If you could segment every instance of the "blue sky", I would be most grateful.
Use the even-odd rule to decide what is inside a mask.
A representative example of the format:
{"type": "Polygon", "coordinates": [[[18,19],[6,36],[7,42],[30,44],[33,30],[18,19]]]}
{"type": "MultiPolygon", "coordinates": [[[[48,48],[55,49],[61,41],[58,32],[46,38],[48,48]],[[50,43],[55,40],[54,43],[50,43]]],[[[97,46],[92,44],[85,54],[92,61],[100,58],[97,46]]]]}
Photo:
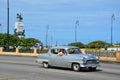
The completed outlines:
{"type": "MultiPolygon", "coordinates": [[[[77,28],[77,41],[79,42],[88,43],[92,41],[98,40],[102,40],[110,43],[110,37],[111,17],[113,13],[115,15],[115,19],[113,22],[113,42],[115,43],[120,42],[120,0],[9,0],[10,2],[10,33],[13,34],[14,34],[14,25],[16,21],[17,21],[16,16],[17,13],[21,13],[23,17],[23,20],[25,32],[26,37],[29,38],[31,37],[36,38],[40,40],[44,43],[45,46],[46,42],[46,29],[47,25],[49,25],[48,34],[48,44],[51,45],[55,45],[57,40],[58,45],[62,45],[70,43],[75,41],[75,24],[76,20],[79,20],[79,25],[77,28]]],[[[0,28],[0,33],[6,33],[7,21],[7,12],[6,1],[8,0],[0,0],[0,22],[2,25],[0,28]]]]}

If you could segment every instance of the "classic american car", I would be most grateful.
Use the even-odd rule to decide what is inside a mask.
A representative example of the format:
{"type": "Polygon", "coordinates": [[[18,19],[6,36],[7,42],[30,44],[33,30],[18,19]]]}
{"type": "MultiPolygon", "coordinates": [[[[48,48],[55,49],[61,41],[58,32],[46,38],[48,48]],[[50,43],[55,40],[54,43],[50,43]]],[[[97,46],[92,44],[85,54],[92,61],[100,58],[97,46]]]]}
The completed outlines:
{"type": "Polygon", "coordinates": [[[100,67],[99,62],[99,57],[91,55],[92,54],[83,54],[80,49],[80,48],[73,46],[58,46],[54,47],[51,47],[48,52],[49,53],[39,54],[36,60],[37,63],[43,64],[44,69],[45,68],[52,67],[52,66],[57,67],[70,68],[74,70],[74,71],[78,71],[82,68],[86,68],[90,70],[91,71],[97,70],[96,69],[99,65],[100,67]],[[60,51],[62,50],[64,54],[62,55],[60,55],[60,51]]]}

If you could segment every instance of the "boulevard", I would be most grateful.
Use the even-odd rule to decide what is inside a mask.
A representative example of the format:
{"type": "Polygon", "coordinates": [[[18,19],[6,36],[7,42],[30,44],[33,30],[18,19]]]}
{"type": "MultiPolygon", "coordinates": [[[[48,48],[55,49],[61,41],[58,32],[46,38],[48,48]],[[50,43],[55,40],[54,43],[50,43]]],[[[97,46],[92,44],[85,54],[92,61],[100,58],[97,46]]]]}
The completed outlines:
{"type": "Polygon", "coordinates": [[[91,72],[87,70],[83,70],[79,72],[75,72],[70,69],[57,68],[55,67],[46,69],[42,67],[42,65],[35,63],[35,61],[36,57],[26,57],[10,56],[0,56],[0,80],[119,80],[120,76],[120,64],[118,63],[99,63],[102,65],[95,71],[91,72]]]}

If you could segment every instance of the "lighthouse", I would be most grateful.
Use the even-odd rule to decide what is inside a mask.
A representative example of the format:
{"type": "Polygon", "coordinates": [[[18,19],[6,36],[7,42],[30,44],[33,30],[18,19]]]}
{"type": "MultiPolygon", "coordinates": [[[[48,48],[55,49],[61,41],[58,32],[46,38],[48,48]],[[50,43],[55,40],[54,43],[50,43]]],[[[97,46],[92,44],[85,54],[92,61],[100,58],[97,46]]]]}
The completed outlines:
{"type": "Polygon", "coordinates": [[[16,20],[15,25],[14,34],[20,38],[26,37],[25,36],[25,32],[23,23],[22,19],[23,21],[22,15],[17,13],[17,22],[16,20]]]}

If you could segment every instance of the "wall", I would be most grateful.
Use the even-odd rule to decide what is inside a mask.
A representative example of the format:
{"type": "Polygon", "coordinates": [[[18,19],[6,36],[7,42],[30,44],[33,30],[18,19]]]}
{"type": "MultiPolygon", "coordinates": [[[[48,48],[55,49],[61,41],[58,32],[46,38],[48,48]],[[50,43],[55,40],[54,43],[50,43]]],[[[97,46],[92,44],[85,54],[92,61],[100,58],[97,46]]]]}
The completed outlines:
{"type": "Polygon", "coordinates": [[[120,62],[120,51],[110,51],[96,50],[84,50],[86,49],[82,50],[85,54],[92,54],[96,56],[99,56],[100,58],[100,60],[105,61],[111,61],[120,62]]]}
{"type": "Polygon", "coordinates": [[[34,53],[19,53],[19,49],[17,48],[16,47],[16,52],[3,52],[3,48],[1,46],[0,48],[0,55],[8,55],[21,56],[31,56],[35,57],[38,56],[37,51],[36,47],[35,49],[34,47],[34,53]]]}

